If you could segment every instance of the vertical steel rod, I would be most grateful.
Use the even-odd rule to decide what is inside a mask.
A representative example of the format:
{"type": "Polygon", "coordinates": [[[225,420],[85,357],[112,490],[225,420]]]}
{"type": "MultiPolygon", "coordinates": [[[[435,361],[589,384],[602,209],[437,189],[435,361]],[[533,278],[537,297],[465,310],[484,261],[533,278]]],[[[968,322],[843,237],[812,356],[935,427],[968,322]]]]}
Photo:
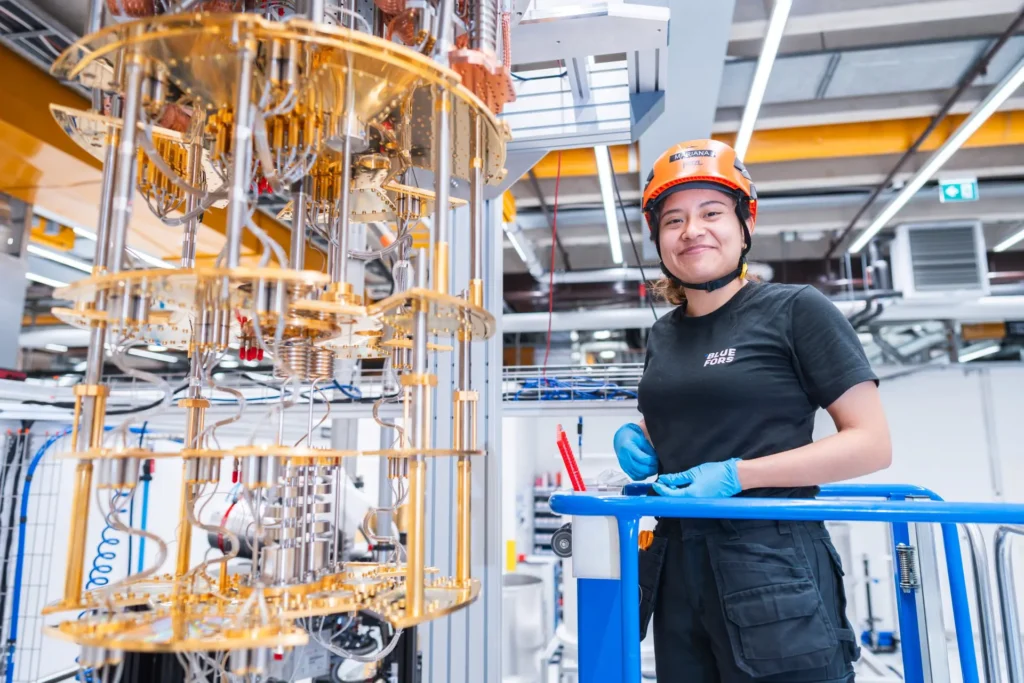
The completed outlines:
{"type": "Polygon", "coordinates": [[[448,273],[448,253],[450,238],[450,227],[449,222],[450,210],[451,168],[451,96],[445,88],[436,88],[435,93],[435,128],[434,132],[435,148],[435,182],[434,233],[435,239],[434,268],[433,274],[435,290],[446,294],[449,290],[448,273]]]}
{"type": "MultiPolygon", "coordinates": [[[[190,219],[186,224],[184,229],[181,267],[187,269],[195,267],[195,261],[197,245],[196,241],[199,223],[199,215],[190,219]]],[[[203,146],[198,143],[193,143],[190,147],[188,165],[188,171],[189,183],[194,187],[199,187],[202,177],[202,164],[203,146]]],[[[195,211],[199,203],[199,196],[189,193],[186,197],[185,214],[195,211]]]]}
{"type": "Polygon", "coordinates": [[[336,246],[336,256],[330,270],[331,280],[335,283],[347,283],[347,268],[349,244],[350,208],[350,197],[352,178],[352,139],[354,100],[354,86],[351,65],[351,55],[349,55],[349,68],[346,72],[344,110],[342,119],[344,129],[342,133],[341,168],[342,172],[340,197],[338,199],[339,214],[336,218],[338,224],[332,227],[336,232],[331,237],[331,244],[336,246]]]}
{"type": "Polygon", "coordinates": [[[305,246],[306,236],[307,202],[312,179],[308,176],[292,185],[293,207],[293,217],[289,256],[289,267],[296,270],[302,270],[305,266],[305,246]]]}
{"type": "Polygon", "coordinates": [[[115,172],[110,219],[109,250],[107,256],[108,270],[114,273],[122,271],[124,252],[127,239],[127,233],[132,211],[132,200],[135,189],[136,173],[136,128],[141,102],[141,90],[144,68],[140,57],[133,55],[128,57],[125,69],[125,93],[122,130],[117,149],[117,164],[115,172]]]}
{"type": "MultiPolygon", "coordinates": [[[[423,455],[417,454],[409,459],[408,547],[406,611],[413,616],[420,616],[423,611],[425,544],[425,461],[423,455]]],[[[418,454],[429,448],[430,406],[430,388],[424,381],[418,381],[412,388],[412,447],[418,454]]],[[[413,315],[412,375],[417,378],[424,378],[428,368],[427,336],[428,328],[427,311],[419,305],[413,315]]],[[[424,249],[418,249],[417,256],[416,278],[418,286],[425,286],[427,276],[429,253],[424,249]]]]}
{"type": "Polygon", "coordinates": [[[325,19],[325,0],[308,0],[308,10],[307,15],[310,21],[317,23],[323,23],[325,19]]]}
{"type": "Polygon", "coordinates": [[[239,53],[239,71],[234,109],[234,122],[232,138],[231,184],[229,191],[226,234],[227,242],[226,264],[228,268],[237,268],[240,262],[242,235],[247,218],[249,199],[248,195],[251,175],[250,162],[252,141],[251,108],[253,62],[255,58],[255,44],[251,38],[243,40],[239,53]]]}

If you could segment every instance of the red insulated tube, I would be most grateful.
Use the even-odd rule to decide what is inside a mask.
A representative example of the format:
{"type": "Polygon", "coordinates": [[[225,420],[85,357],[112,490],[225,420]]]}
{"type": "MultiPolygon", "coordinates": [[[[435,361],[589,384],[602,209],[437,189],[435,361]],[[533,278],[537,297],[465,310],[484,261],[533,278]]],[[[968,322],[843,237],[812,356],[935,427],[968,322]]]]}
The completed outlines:
{"type": "Polygon", "coordinates": [[[565,433],[560,425],[557,429],[558,436],[557,444],[571,483],[575,491],[586,491],[581,474],[565,433]]]}

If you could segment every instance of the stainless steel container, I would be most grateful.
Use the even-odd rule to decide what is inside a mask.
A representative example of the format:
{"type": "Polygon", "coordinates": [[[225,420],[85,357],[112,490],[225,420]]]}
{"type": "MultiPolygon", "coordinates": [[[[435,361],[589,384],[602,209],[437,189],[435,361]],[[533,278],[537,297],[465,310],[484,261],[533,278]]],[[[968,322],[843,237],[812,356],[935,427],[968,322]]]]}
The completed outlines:
{"type": "Polygon", "coordinates": [[[544,610],[543,581],[538,576],[511,573],[503,575],[502,594],[502,678],[516,677],[531,681],[540,680],[539,658],[546,645],[544,641],[544,610]]]}

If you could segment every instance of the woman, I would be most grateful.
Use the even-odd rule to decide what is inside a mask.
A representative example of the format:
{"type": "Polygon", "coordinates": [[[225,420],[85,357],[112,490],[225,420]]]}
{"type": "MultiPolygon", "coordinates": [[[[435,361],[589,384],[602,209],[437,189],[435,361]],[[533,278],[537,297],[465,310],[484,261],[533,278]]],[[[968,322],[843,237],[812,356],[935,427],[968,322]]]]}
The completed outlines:
{"type": "MultiPolygon", "coordinates": [[[[891,460],[890,439],[875,377],[853,328],[829,300],[812,287],[756,283],[746,278],[746,259],[757,214],[757,196],[750,177],[730,146],[711,140],[697,140],[674,146],[657,160],[643,193],[643,209],[667,279],[658,284],[663,297],[678,307],[655,323],[650,332],[645,369],[639,388],[640,423],[624,425],[614,437],[619,464],[635,481],[658,475],[654,490],[666,497],[814,497],[822,483],[848,479],[886,468],[891,460]],[[838,429],[837,434],[812,442],[815,412],[826,408],[838,429]]],[[[663,557],[654,605],[654,639],[658,681],[696,683],[736,683],[750,681],[797,683],[853,682],[852,662],[859,656],[855,635],[846,617],[840,560],[822,523],[798,522],[661,519],[654,534],[663,557]]]]}

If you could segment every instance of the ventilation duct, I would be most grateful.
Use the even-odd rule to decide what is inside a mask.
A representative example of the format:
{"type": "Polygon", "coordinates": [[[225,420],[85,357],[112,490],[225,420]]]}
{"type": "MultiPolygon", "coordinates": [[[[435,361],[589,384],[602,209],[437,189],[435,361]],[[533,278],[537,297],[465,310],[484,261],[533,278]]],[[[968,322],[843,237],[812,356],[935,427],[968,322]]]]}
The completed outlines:
{"type": "Polygon", "coordinates": [[[894,287],[906,298],[978,297],[990,294],[984,236],[981,223],[976,221],[920,224],[903,224],[897,228],[895,239],[891,246],[891,256],[894,287]]]}

